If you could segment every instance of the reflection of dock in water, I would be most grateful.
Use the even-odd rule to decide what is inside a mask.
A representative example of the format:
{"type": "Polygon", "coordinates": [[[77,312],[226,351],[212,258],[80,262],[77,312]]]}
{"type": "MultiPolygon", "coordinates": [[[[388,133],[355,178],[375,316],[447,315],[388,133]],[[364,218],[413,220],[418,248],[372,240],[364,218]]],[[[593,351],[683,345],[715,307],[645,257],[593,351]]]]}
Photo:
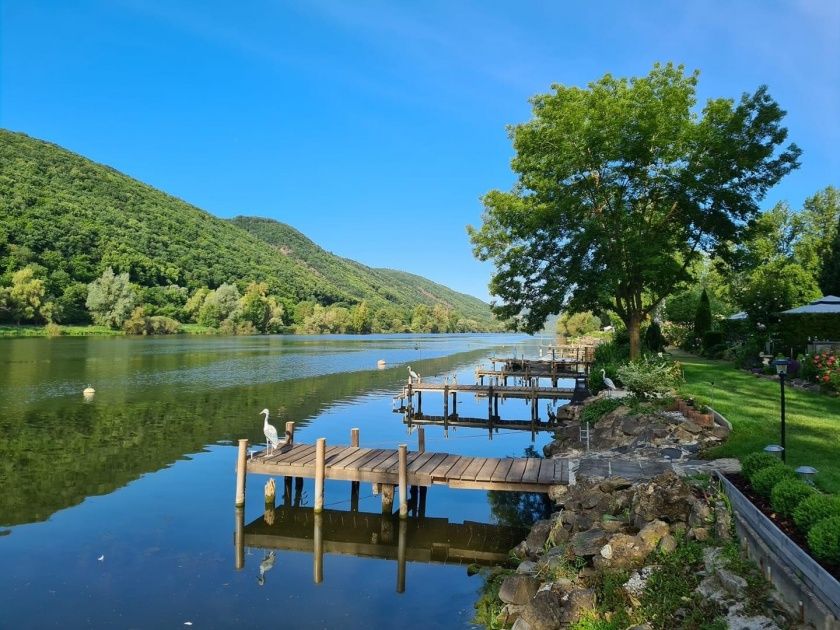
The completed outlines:
{"type": "Polygon", "coordinates": [[[411,415],[404,411],[394,409],[395,414],[400,412],[403,416],[403,424],[409,427],[420,426],[440,426],[444,428],[444,435],[448,438],[448,429],[453,428],[467,428],[482,429],[488,431],[488,436],[492,441],[494,431],[505,430],[527,431],[531,432],[531,440],[535,440],[537,432],[546,431],[554,431],[560,424],[552,421],[491,418],[491,419],[471,417],[453,416],[448,417],[425,414],[417,414],[411,415]]]}
{"type": "Polygon", "coordinates": [[[333,510],[316,513],[309,507],[285,506],[267,509],[266,514],[244,526],[244,511],[237,510],[236,554],[238,570],[245,566],[244,547],[309,553],[313,553],[313,577],[316,584],[323,581],[323,555],[329,553],[397,561],[397,592],[405,591],[406,563],[429,563],[493,565],[507,560],[510,550],[527,535],[527,528],[509,527],[474,522],[450,523],[447,519],[420,516],[401,520],[397,515],[333,510]]]}

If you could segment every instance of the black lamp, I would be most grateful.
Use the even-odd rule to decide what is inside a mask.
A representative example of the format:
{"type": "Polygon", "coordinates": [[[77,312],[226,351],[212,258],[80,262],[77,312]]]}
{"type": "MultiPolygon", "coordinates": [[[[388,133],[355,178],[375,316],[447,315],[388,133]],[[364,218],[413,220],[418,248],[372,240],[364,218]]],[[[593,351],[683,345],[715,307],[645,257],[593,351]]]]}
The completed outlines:
{"type": "MultiPolygon", "coordinates": [[[[782,448],[785,449],[785,376],[786,378],[789,363],[787,359],[777,359],[772,362],[780,379],[781,397],[781,444],[782,448]]],[[[783,450],[781,454],[782,460],[784,463],[786,460],[786,451],[783,450]]]]}

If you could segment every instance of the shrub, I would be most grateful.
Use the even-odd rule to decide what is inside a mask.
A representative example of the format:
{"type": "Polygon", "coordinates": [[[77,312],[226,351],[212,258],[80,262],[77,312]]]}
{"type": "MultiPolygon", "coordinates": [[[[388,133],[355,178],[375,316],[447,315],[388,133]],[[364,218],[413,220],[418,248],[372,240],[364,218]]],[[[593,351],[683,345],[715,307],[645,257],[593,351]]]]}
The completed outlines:
{"type": "Polygon", "coordinates": [[[645,346],[650,350],[654,352],[659,352],[663,350],[666,344],[666,341],[662,333],[661,328],[658,322],[654,321],[648,327],[645,333],[644,340],[645,346]]]}
{"type": "Polygon", "coordinates": [[[819,520],[811,529],[808,535],[808,543],[813,555],[818,559],[833,564],[840,564],[840,515],[819,520]]]}
{"type": "Polygon", "coordinates": [[[780,462],[775,465],[767,467],[757,472],[750,481],[756,493],[768,499],[775,484],[787,479],[796,479],[796,473],[791,469],[780,462]]]}
{"type": "Polygon", "coordinates": [[[762,469],[779,464],[779,459],[775,456],[769,453],[761,452],[753,453],[746,456],[741,460],[742,466],[742,473],[748,480],[752,481],[753,475],[762,469]]]}
{"type": "Polygon", "coordinates": [[[60,326],[55,323],[51,322],[46,324],[44,328],[46,336],[51,337],[62,336],[63,332],[60,326]]]}
{"type": "Polygon", "coordinates": [[[626,401],[616,398],[604,398],[586,405],[581,412],[581,422],[585,422],[594,423],[608,413],[623,405],[626,401]]]}
{"type": "Polygon", "coordinates": [[[805,482],[798,479],[787,479],[779,482],[772,488],[771,495],[771,505],[774,511],[784,516],[788,517],[792,516],[794,511],[803,500],[816,493],[816,490],[805,482]]]}
{"type": "Polygon", "coordinates": [[[840,497],[836,496],[820,494],[815,494],[804,499],[796,508],[793,513],[793,518],[796,525],[803,533],[807,534],[816,523],[826,518],[833,517],[840,517],[840,497]]]}
{"type": "Polygon", "coordinates": [[[720,331],[710,330],[703,335],[702,342],[702,347],[706,350],[724,343],[725,341],[724,333],[720,331]]]}
{"type": "Polygon", "coordinates": [[[643,357],[642,359],[628,363],[619,367],[617,372],[624,386],[633,393],[641,397],[659,397],[671,391],[681,380],[681,371],[679,365],[663,359],[643,357]]]}
{"type": "Polygon", "coordinates": [[[149,332],[148,334],[153,334],[157,335],[162,334],[176,334],[181,332],[181,324],[176,320],[169,317],[161,316],[154,316],[149,318],[148,328],[149,332]]]}

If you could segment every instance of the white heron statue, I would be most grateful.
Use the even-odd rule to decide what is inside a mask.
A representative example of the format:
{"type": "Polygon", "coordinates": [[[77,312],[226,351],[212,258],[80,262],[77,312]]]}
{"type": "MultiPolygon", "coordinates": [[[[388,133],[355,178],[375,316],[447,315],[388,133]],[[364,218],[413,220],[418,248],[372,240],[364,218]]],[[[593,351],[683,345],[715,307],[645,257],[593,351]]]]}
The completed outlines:
{"type": "Polygon", "coordinates": [[[412,370],[411,366],[408,366],[409,378],[410,382],[414,381],[419,382],[420,380],[420,375],[414,371],[412,370]]]}
{"type": "Polygon", "coordinates": [[[610,393],[611,396],[611,392],[617,390],[615,383],[610,378],[606,376],[604,369],[601,369],[603,382],[607,388],[610,393]]]}
{"type": "Polygon", "coordinates": [[[277,429],[272,425],[268,421],[270,413],[268,409],[265,409],[260,412],[264,417],[264,434],[267,440],[266,449],[271,448],[272,452],[279,444],[279,439],[277,429]]]}
{"type": "Polygon", "coordinates": [[[257,579],[260,586],[264,585],[265,581],[265,574],[274,567],[276,560],[276,551],[273,550],[268,552],[260,564],[259,569],[259,575],[257,579]]]}

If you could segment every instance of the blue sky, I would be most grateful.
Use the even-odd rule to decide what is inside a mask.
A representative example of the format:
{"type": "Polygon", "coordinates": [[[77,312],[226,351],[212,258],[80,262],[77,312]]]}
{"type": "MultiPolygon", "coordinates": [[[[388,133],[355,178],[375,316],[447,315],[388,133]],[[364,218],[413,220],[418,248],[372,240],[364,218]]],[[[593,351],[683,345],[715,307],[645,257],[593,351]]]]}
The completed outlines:
{"type": "Polygon", "coordinates": [[[519,2],[267,1],[80,0],[76,1],[3,0],[0,4],[0,126],[51,141],[116,168],[224,218],[245,213],[289,222],[329,250],[374,266],[388,266],[414,272],[486,299],[491,266],[473,260],[464,225],[480,223],[480,196],[492,188],[507,188],[513,183],[505,125],[529,119],[528,96],[547,90],[552,82],[582,85],[607,73],[624,76],[646,74],[655,61],[672,61],[701,70],[699,97],[737,96],[764,83],[788,114],[789,137],[803,149],[802,167],[769,193],[764,206],[785,198],[794,206],[825,185],[840,185],[840,2],[826,1],[519,2]]]}

